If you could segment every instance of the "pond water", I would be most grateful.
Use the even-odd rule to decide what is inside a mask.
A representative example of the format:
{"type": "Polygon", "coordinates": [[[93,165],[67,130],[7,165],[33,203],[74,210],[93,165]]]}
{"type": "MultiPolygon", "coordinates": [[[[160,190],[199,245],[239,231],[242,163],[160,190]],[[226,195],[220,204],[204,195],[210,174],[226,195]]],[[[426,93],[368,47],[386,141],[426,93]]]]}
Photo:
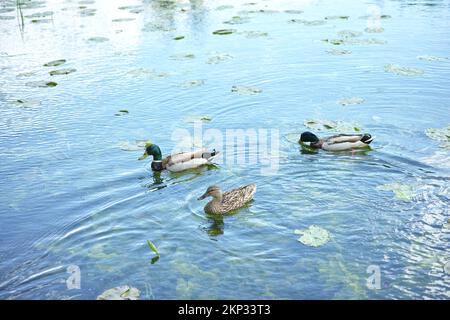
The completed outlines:
{"type": "MultiPolygon", "coordinates": [[[[450,0],[342,1],[247,1],[147,1],[4,0],[0,2],[0,299],[93,299],[109,288],[126,285],[138,288],[142,299],[257,299],[450,299],[449,253],[450,156],[449,139],[450,111],[450,0]],[[190,149],[199,142],[185,132],[194,132],[194,120],[202,118],[202,132],[212,128],[226,136],[227,128],[273,133],[267,160],[239,163],[219,159],[217,165],[179,173],[152,174],[149,161],[137,161],[143,150],[140,140],[156,142],[166,155],[176,148],[190,149]],[[310,126],[323,137],[340,130],[372,133],[375,139],[369,152],[303,153],[297,142],[299,134],[310,126]],[[221,219],[208,216],[202,211],[206,201],[196,201],[209,185],[217,184],[224,190],[255,182],[258,188],[251,205],[221,219]],[[306,230],[315,225],[327,231],[330,238],[319,246],[304,245],[295,230],[306,230]],[[72,270],[79,270],[79,286],[66,285],[72,270]],[[153,253],[146,241],[153,241],[161,258],[152,264],[153,253]]],[[[211,145],[227,156],[259,156],[248,148],[228,148],[228,141],[211,145]]],[[[265,141],[259,138],[256,144],[261,148],[265,141]]]]}

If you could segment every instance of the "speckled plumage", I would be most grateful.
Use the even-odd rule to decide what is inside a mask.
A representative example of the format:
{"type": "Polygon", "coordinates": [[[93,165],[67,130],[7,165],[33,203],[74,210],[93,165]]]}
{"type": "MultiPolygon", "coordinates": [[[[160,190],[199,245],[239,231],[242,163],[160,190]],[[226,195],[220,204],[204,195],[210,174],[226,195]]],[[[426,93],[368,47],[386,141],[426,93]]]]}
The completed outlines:
{"type": "Polygon", "coordinates": [[[205,212],[209,214],[220,214],[222,215],[232,211],[240,208],[253,199],[253,195],[256,191],[256,184],[251,184],[249,185],[243,186],[226,192],[222,194],[218,186],[210,186],[203,196],[198,199],[202,199],[208,196],[212,196],[213,198],[204,208],[205,212]]]}

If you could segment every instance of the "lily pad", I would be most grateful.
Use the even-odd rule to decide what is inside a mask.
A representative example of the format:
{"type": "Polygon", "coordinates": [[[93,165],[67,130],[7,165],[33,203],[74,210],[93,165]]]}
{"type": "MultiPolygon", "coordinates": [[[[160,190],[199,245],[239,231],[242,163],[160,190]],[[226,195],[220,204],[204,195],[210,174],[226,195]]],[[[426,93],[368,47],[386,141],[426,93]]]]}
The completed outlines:
{"type": "Polygon", "coordinates": [[[196,87],[204,85],[205,81],[200,79],[201,80],[188,80],[184,82],[179,86],[182,88],[189,88],[196,87]]]}
{"type": "Polygon", "coordinates": [[[232,9],[235,7],[232,5],[222,5],[217,7],[214,9],[220,11],[225,10],[232,9]]]}
{"type": "Polygon", "coordinates": [[[215,35],[228,35],[233,33],[237,30],[233,29],[221,29],[211,32],[215,35]]]}
{"type": "Polygon", "coordinates": [[[173,31],[176,29],[168,25],[160,23],[148,22],[150,23],[146,23],[143,28],[142,31],[147,32],[158,32],[156,31],[167,32],[173,31]]]}
{"type": "Polygon", "coordinates": [[[187,53],[185,54],[178,54],[170,56],[169,59],[174,60],[184,61],[185,60],[191,60],[195,58],[195,55],[191,53],[187,53]]]}
{"type": "Polygon", "coordinates": [[[181,40],[185,38],[185,36],[177,36],[172,39],[176,40],[181,40]]]}
{"type": "Polygon", "coordinates": [[[290,14],[302,14],[303,12],[302,10],[288,9],[289,10],[284,10],[285,13],[290,14]]]}
{"type": "Polygon", "coordinates": [[[349,16],[340,15],[342,16],[337,15],[335,16],[326,16],[325,19],[328,20],[348,20],[349,18],[349,16]]]}
{"type": "Polygon", "coordinates": [[[247,38],[252,38],[267,37],[268,35],[268,33],[267,32],[257,31],[242,31],[237,34],[239,34],[243,35],[247,38]]]}
{"type": "Polygon", "coordinates": [[[67,69],[62,69],[50,71],[49,73],[51,76],[58,75],[66,75],[71,73],[76,72],[76,69],[70,68],[65,68],[67,69]]]}
{"type": "Polygon", "coordinates": [[[31,23],[49,23],[53,21],[50,19],[33,19],[32,18],[31,23]]]}
{"type": "Polygon", "coordinates": [[[214,55],[210,57],[209,57],[206,63],[211,64],[218,64],[227,61],[231,60],[235,57],[227,53],[218,53],[214,55]]]}
{"type": "Polygon", "coordinates": [[[184,119],[185,122],[189,123],[202,122],[207,123],[212,121],[212,118],[208,116],[202,115],[204,116],[198,116],[194,115],[196,116],[189,116],[184,119]]]}
{"type": "Polygon", "coordinates": [[[349,38],[358,37],[362,35],[362,32],[353,30],[342,30],[337,33],[340,35],[340,36],[349,38]]]}
{"type": "Polygon", "coordinates": [[[242,24],[250,22],[250,17],[233,16],[231,19],[223,22],[225,24],[233,25],[242,24]]]}
{"type": "Polygon", "coordinates": [[[318,247],[323,245],[330,241],[330,233],[326,230],[320,227],[315,225],[311,225],[308,229],[302,230],[298,230],[298,229],[293,232],[297,234],[302,236],[297,240],[307,246],[318,247]]]}
{"type": "Polygon", "coordinates": [[[417,59],[427,61],[446,61],[450,59],[446,57],[444,57],[434,56],[430,55],[420,55],[422,56],[417,56],[417,59]]]}
{"type": "Polygon", "coordinates": [[[340,39],[324,39],[321,41],[332,44],[333,45],[340,45],[344,44],[344,41],[346,40],[340,39]]]}
{"type": "Polygon", "coordinates": [[[115,18],[117,19],[112,19],[112,22],[126,22],[135,20],[135,18],[115,18]]]}
{"type": "Polygon", "coordinates": [[[105,37],[97,36],[95,37],[91,37],[87,39],[88,41],[92,42],[101,43],[109,41],[109,39],[105,37]]]}
{"type": "Polygon", "coordinates": [[[247,86],[237,85],[233,85],[231,91],[234,92],[235,92],[239,94],[246,94],[250,95],[257,94],[262,92],[262,90],[257,87],[253,86],[247,86]]]}
{"type": "Polygon", "coordinates": [[[423,75],[424,71],[420,69],[414,68],[402,67],[397,65],[391,64],[389,64],[384,67],[385,72],[388,72],[404,76],[414,76],[423,75]]]}
{"type": "Polygon", "coordinates": [[[352,53],[352,51],[348,50],[330,49],[332,50],[327,50],[326,52],[332,55],[340,56],[341,55],[347,55],[352,53]]]}
{"type": "Polygon", "coordinates": [[[323,120],[315,120],[311,119],[309,120],[305,120],[304,125],[308,128],[314,130],[320,131],[327,130],[325,131],[342,132],[362,132],[360,125],[356,123],[346,122],[341,121],[323,120]]]}
{"type": "Polygon", "coordinates": [[[15,106],[25,107],[38,106],[42,103],[41,102],[37,100],[25,99],[17,99],[13,101],[12,100],[12,104],[17,105],[15,106]]]}
{"type": "Polygon", "coordinates": [[[440,128],[429,128],[425,130],[425,134],[430,138],[441,142],[441,147],[448,149],[450,149],[450,125],[446,126],[448,127],[440,128]]]}
{"type": "Polygon", "coordinates": [[[53,87],[57,86],[57,83],[53,81],[47,81],[43,80],[41,81],[37,81],[27,82],[26,85],[30,87],[43,87],[41,88],[48,87],[53,87]]]}
{"type": "Polygon", "coordinates": [[[385,184],[377,187],[378,190],[388,191],[392,191],[394,193],[394,197],[396,200],[407,201],[411,201],[415,195],[415,192],[413,186],[403,183],[394,182],[392,183],[385,184]]]}
{"type": "Polygon", "coordinates": [[[122,109],[118,111],[119,112],[114,115],[119,116],[125,115],[130,113],[129,112],[129,111],[125,109],[122,109]]]}
{"type": "Polygon", "coordinates": [[[132,70],[126,73],[129,75],[134,76],[144,76],[146,77],[155,79],[156,78],[166,78],[170,76],[170,74],[168,73],[159,71],[152,69],[139,68],[137,69],[132,70]]]}
{"type": "Polygon", "coordinates": [[[343,106],[350,105],[354,105],[363,103],[365,100],[363,98],[359,97],[352,97],[350,98],[345,98],[338,100],[338,102],[336,103],[343,105],[343,106]]]}
{"type": "Polygon", "coordinates": [[[368,28],[365,28],[365,32],[370,33],[380,33],[384,32],[384,28],[380,27],[372,27],[368,28]]]}
{"type": "Polygon", "coordinates": [[[306,26],[318,26],[326,24],[326,21],[324,20],[312,20],[296,19],[292,19],[287,22],[291,23],[295,23],[302,24],[306,26]]]}
{"type": "Polygon", "coordinates": [[[140,292],[137,288],[131,287],[127,285],[123,285],[125,286],[121,286],[107,290],[97,297],[97,300],[138,300],[140,293],[140,292]]]}
{"type": "Polygon", "coordinates": [[[61,59],[52,61],[49,62],[44,64],[43,66],[48,67],[55,67],[63,64],[67,61],[64,59],[61,59]]]}

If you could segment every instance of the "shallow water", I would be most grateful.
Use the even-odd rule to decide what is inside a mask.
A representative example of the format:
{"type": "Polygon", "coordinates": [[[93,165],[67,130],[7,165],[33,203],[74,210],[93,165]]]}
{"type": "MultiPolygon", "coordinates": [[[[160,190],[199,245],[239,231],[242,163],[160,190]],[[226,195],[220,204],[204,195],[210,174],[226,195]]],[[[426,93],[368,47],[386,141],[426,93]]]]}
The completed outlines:
{"type": "MultiPolygon", "coordinates": [[[[403,299],[446,299],[450,298],[449,254],[450,150],[426,135],[426,128],[442,128],[450,125],[450,1],[256,1],[254,6],[245,1],[52,1],[0,2],[0,165],[0,299],[94,299],[106,289],[127,284],[139,289],[143,299],[203,298],[346,299],[382,298],[403,299]],[[225,135],[227,129],[267,129],[279,134],[279,151],[270,155],[276,171],[267,173],[263,162],[236,164],[221,160],[217,167],[208,167],[177,174],[169,173],[153,174],[147,162],[136,161],[143,151],[133,141],[150,139],[168,153],[181,143],[173,134],[183,129],[193,132],[193,120],[203,117],[202,130],[217,129],[225,135]],[[356,126],[376,137],[370,152],[331,154],[302,152],[296,142],[308,119],[341,121],[351,129],[356,126]],[[224,190],[252,182],[259,186],[251,205],[230,216],[215,220],[202,212],[204,203],[196,200],[210,184],[219,184],[224,190]],[[308,247],[299,242],[294,229],[305,229],[315,224],[329,231],[332,240],[321,247],[308,247]],[[66,284],[71,264],[80,267],[82,288],[69,290],[66,284]],[[374,266],[380,269],[381,288],[375,289],[366,283],[374,266]],[[162,257],[153,265],[147,239],[154,242],[162,257]],[[68,74],[49,76],[50,70],[76,69],[68,74]],[[64,59],[63,65],[45,67],[46,62],[64,59]],[[217,29],[234,29],[232,34],[214,35],[217,29]],[[389,191],[403,185],[402,193],[389,191]]],[[[238,149],[223,153],[233,157],[246,152],[238,149]]],[[[183,148],[191,146],[189,141],[181,139],[183,148]]],[[[320,135],[334,134],[322,129],[320,135]]]]}

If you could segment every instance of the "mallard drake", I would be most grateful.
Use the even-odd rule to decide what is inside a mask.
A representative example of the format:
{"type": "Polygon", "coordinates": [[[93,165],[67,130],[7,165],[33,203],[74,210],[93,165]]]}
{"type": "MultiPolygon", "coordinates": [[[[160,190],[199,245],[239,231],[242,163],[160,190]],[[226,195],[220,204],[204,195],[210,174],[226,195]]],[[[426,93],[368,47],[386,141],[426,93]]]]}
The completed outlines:
{"type": "Polygon", "coordinates": [[[209,214],[218,214],[222,215],[234,210],[240,208],[250,201],[251,201],[256,190],[256,184],[252,184],[244,186],[222,193],[218,186],[210,186],[203,195],[198,198],[198,201],[210,196],[214,198],[204,207],[204,211],[209,214]]]}
{"type": "Polygon", "coordinates": [[[157,171],[161,171],[166,169],[172,172],[177,172],[189,169],[196,168],[209,163],[220,153],[214,150],[209,152],[207,149],[201,149],[196,151],[190,152],[183,152],[167,156],[163,160],[161,150],[157,145],[150,143],[146,143],[145,148],[145,153],[137,160],[142,160],[146,159],[150,155],[154,156],[151,165],[152,170],[157,171]]]}
{"type": "Polygon", "coordinates": [[[368,147],[369,144],[373,141],[373,137],[369,134],[341,134],[322,139],[320,139],[314,134],[310,132],[303,132],[300,137],[299,142],[302,144],[306,142],[310,142],[309,146],[313,148],[326,150],[329,151],[342,151],[368,147]]]}

